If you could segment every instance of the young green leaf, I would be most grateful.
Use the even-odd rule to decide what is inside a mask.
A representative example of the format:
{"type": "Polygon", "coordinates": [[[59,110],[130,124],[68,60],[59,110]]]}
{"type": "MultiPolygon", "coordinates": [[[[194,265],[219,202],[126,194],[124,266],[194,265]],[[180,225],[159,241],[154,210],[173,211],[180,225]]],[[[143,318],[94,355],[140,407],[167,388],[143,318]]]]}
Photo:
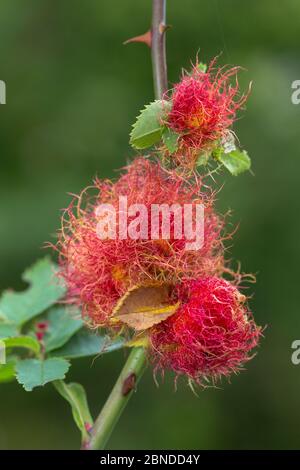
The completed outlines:
{"type": "Polygon", "coordinates": [[[17,362],[16,358],[15,357],[11,357],[7,360],[6,364],[0,365],[0,383],[4,383],[9,382],[15,379],[15,366],[17,362]]]}
{"type": "Polygon", "coordinates": [[[251,166],[251,161],[246,151],[235,150],[228,153],[222,153],[218,158],[221,162],[227,169],[232,175],[236,176],[245,171],[249,170],[251,166]]]}
{"type": "Polygon", "coordinates": [[[74,358],[93,356],[100,354],[111,352],[115,350],[121,349],[124,345],[124,341],[121,337],[113,340],[106,336],[100,336],[94,333],[88,331],[84,329],[82,329],[70,339],[70,341],[61,348],[56,350],[51,353],[57,357],[74,358]]]}
{"type": "Polygon", "coordinates": [[[63,295],[65,291],[65,287],[58,280],[55,275],[56,266],[47,258],[40,260],[24,273],[22,277],[24,281],[28,282],[30,285],[25,291],[21,292],[5,291],[0,300],[0,316],[9,322],[17,325],[21,325],[41,313],[59,300],[63,295]]]}
{"type": "Polygon", "coordinates": [[[169,152],[172,154],[176,152],[178,148],[178,141],[179,135],[168,127],[164,127],[162,135],[163,141],[169,152]]]}
{"type": "Polygon", "coordinates": [[[219,145],[215,147],[211,153],[211,155],[214,160],[220,161],[220,159],[224,152],[224,148],[222,144],[221,146],[219,143],[219,145]]]}
{"type": "Polygon", "coordinates": [[[82,441],[86,441],[89,437],[88,429],[92,428],[93,420],[90,413],[85,390],[81,384],[76,383],[72,383],[66,384],[64,381],[60,380],[58,381],[54,381],[53,384],[56,389],[63,398],[68,401],[71,407],[74,420],[82,435],[82,441]]]}
{"type": "Polygon", "coordinates": [[[37,356],[40,352],[40,343],[34,338],[30,336],[19,336],[15,337],[2,339],[7,349],[8,348],[23,348],[28,349],[35,353],[37,356]]]}
{"type": "Polygon", "coordinates": [[[149,147],[158,142],[162,137],[163,125],[162,121],[164,117],[170,109],[171,104],[165,100],[156,100],[145,107],[141,112],[133,126],[130,136],[130,144],[137,149],[144,149],[149,147]]]}
{"type": "Polygon", "coordinates": [[[70,363],[64,359],[60,358],[52,358],[44,360],[32,359],[27,359],[19,361],[16,366],[16,377],[18,382],[23,385],[24,389],[27,391],[32,391],[36,387],[45,385],[46,383],[65,378],[65,375],[69,369],[70,363]]]}
{"type": "Polygon", "coordinates": [[[83,322],[80,318],[80,313],[78,309],[74,309],[62,307],[55,307],[51,309],[47,316],[47,320],[49,325],[46,333],[44,338],[45,348],[46,352],[49,352],[62,346],[83,326],[83,322]]]}
{"type": "Polygon", "coordinates": [[[207,71],[207,64],[200,62],[197,66],[198,70],[204,73],[207,71]]]}

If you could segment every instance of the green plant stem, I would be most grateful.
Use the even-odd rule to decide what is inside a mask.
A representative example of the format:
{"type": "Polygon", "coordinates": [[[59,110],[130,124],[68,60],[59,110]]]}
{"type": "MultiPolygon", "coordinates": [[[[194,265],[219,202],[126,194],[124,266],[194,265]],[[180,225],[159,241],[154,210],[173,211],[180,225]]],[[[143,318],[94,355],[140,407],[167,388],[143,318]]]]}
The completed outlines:
{"type": "Polygon", "coordinates": [[[95,422],[93,427],[92,436],[88,448],[92,450],[100,449],[104,449],[107,442],[118,420],[135,389],[136,386],[145,368],[145,350],[141,347],[133,348],[118,379],[113,388],[101,412],[95,422]]]}
{"type": "MultiPolygon", "coordinates": [[[[115,426],[135,389],[136,386],[145,368],[146,358],[146,352],[144,348],[143,347],[133,348],[122,371],[109,396],[94,424],[90,441],[86,444],[85,448],[91,450],[104,449],[107,442],[115,426]]],[[[152,34],[152,42],[151,46],[152,52],[152,62],[155,98],[159,100],[167,89],[167,72],[165,47],[166,15],[166,0],[152,0],[153,7],[151,32],[152,34]]]]}

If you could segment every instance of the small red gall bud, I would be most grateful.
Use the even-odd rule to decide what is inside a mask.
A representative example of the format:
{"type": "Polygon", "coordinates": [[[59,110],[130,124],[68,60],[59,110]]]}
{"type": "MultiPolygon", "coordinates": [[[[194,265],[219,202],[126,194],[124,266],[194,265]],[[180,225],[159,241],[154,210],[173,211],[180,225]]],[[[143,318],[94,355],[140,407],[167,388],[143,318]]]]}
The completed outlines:
{"type": "Polygon", "coordinates": [[[247,95],[239,97],[239,86],[237,80],[237,73],[240,67],[235,67],[227,70],[223,67],[215,70],[215,66],[216,58],[211,63],[206,72],[202,71],[196,64],[190,74],[185,74],[180,82],[174,86],[173,93],[171,97],[172,105],[166,124],[175,131],[181,135],[180,142],[183,147],[191,149],[203,149],[226,136],[228,129],[233,123],[236,118],[236,112],[240,109],[247,99],[247,95]],[[232,78],[235,80],[232,85],[232,78]]]}
{"type": "Polygon", "coordinates": [[[43,322],[38,322],[36,325],[36,329],[41,331],[45,331],[47,330],[49,325],[47,321],[46,323],[45,321],[43,322]]]}
{"type": "Polygon", "coordinates": [[[42,341],[44,337],[44,335],[45,333],[41,331],[37,331],[35,334],[38,341],[42,341]]]}

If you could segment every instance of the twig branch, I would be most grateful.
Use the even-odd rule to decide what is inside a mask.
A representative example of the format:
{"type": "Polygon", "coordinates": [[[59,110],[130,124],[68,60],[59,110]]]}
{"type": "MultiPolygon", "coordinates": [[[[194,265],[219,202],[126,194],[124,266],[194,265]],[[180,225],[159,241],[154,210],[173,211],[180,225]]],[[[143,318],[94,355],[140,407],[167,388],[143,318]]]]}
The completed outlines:
{"type": "Polygon", "coordinates": [[[167,28],[166,21],[166,0],[153,0],[152,27],[152,60],[153,76],[155,97],[158,99],[162,97],[163,93],[167,90],[168,85],[167,78],[167,73],[165,37],[165,33],[167,28]]]}

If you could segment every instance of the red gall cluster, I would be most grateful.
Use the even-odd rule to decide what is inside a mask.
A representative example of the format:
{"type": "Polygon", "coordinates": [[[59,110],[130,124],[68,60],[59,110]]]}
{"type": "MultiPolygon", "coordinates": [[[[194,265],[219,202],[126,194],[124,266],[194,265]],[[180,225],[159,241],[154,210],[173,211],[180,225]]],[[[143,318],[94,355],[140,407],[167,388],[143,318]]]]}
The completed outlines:
{"type": "Polygon", "coordinates": [[[65,212],[57,246],[59,252],[60,274],[64,277],[68,290],[67,301],[81,305],[84,317],[89,317],[95,326],[109,326],[112,313],[119,299],[133,286],[153,284],[161,285],[165,283],[176,284],[182,279],[193,279],[206,275],[221,275],[224,269],[223,246],[221,233],[224,221],[215,213],[213,206],[213,193],[209,190],[205,190],[201,178],[197,176],[192,180],[186,181],[174,171],[170,172],[164,169],[158,162],[154,163],[144,158],[137,158],[126,169],[125,173],[116,182],[96,180],[93,189],[95,193],[94,197],[90,196],[92,188],[79,195],[65,212]],[[96,210],[100,203],[108,203],[113,205],[118,213],[120,196],[127,196],[128,205],[141,203],[150,209],[153,204],[169,204],[178,203],[183,207],[184,203],[203,204],[205,208],[204,221],[204,244],[200,250],[190,251],[185,249],[185,237],[176,240],[171,226],[170,239],[119,239],[101,239],[97,236],[96,229],[98,221],[96,210]]]}
{"type": "Polygon", "coordinates": [[[215,277],[204,277],[197,280],[188,281],[184,282],[177,287],[177,292],[181,305],[175,314],[151,329],[151,356],[157,370],[171,369],[179,375],[184,374],[198,383],[203,384],[207,378],[214,383],[217,379],[237,372],[253,355],[251,351],[257,346],[261,331],[256,325],[245,304],[245,297],[228,281],[215,277]]]}
{"type": "Polygon", "coordinates": [[[239,86],[237,80],[237,73],[240,67],[236,67],[229,69],[221,68],[215,69],[215,65],[216,59],[214,59],[205,72],[196,64],[193,68],[191,73],[183,75],[182,80],[174,86],[171,98],[172,106],[170,113],[168,115],[166,124],[172,129],[180,135],[180,139],[181,148],[189,151],[209,148],[213,144],[225,137],[228,130],[235,120],[237,112],[246,101],[247,96],[239,97],[239,86]],[[236,80],[232,86],[232,78],[236,80]]]}
{"type": "MultiPolygon", "coordinates": [[[[221,147],[228,137],[237,113],[248,97],[239,97],[239,87],[236,77],[238,68],[216,69],[214,59],[205,72],[197,65],[174,87],[170,100],[171,107],[162,125],[167,126],[179,135],[173,155],[177,164],[176,168],[165,169],[159,161],[152,162],[146,158],[137,157],[116,182],[96,179],[93,186],[82,192],[65,211],[56,248],[59,252],[60,275],[64,278],[67,286],[67,302],[78,304],[82,309],[83,316],[91,326],[133,333],[133,346],[140,334],[148,345],[148,353],[156,371],[172,370],[178,376],[183,374],[191,380],[203,385],[207,380],[213,383],[220,378],[238,372],[253,355],[252,350],[257,346],[261,333],[246,305],[246,300],[234,284],[222,278],[225,273],[235,274],[226,265],[224,254],[223,235],[224,221],[214,210],[214,193],[199,174],[193,170],[195,161],[202,152],[206,155],[221,147]],[[184,234],[179,240],[175,235],[174,218],[170,220],[170,233],[168,238],[153,239],[151,231],[151,209],[154,204],[171,206],[177,204],[182,207],[187,204],[204,206],[204,243],[199,250],[186,250],[186,238],[184,234]],[[143,322],[138,317],[140,327],[127,321],[116,313],[119,305],[134,289],[149,286],[171,289],[172,311],[159,320],[143,322]],[[126,196],[128,206],[140,204],[147,208],[147,236],[140,238],[125,237],[101,238],[97,233],[99,218],[98,207],[102,204],[110,204],[116,215],[116,235],[119,231],[121,217],[120,200],[126,196]]],[[[126,312],[134,315],[148,311],[144,304],[138,312],[126,312]]],[[[169,157],[171,150],[166,150],[167,146],[162,148],[162,155],[169,157]]],[[[159,231],[161,235],[163,220],[159,218],[159,231]]],[[[127,223],[133,222],[129,216],[127,223]]]]}

